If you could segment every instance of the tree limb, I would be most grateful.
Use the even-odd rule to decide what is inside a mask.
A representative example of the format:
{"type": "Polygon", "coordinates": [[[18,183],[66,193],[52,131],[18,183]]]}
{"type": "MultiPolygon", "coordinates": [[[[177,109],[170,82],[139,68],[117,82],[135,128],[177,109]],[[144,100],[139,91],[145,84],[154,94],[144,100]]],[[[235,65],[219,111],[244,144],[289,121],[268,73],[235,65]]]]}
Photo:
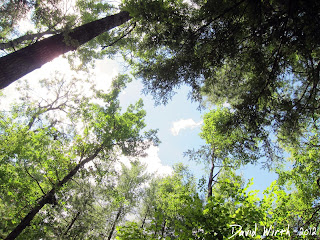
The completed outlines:
{"type": "Polygon", "coordinates": [[[129,35],[134,29],[136,27],[136,23],[134,23],[132,27],[127,33],[123,34],[123,35],[113,42],[107,45],[102,47],[102,49],[108,48],[109,47],[115,44],[121,40],[125,37],[129,35]]]}
{"type": "Polygon", "coordinates": [[[15,47],[22,43],[26,41],[30,41],[36,39],[38,39],[44,36],[44,35],[51,34],[57,34],[57,31],[53,31],[47,30],[49,31],[41,32],[42,33],[27,34],[17,38],[8,42],[3,43],[0,43],[0,50],[3,50],[11,48],[15,49],[15,47]]]}
{"type": "Polygon", "coordinates": [[[73,225],[79,216],[80,216],[81,212],[79,211],[78,211],[74,218],[73,218],[71,222],[66,230],[63,235],[66,235],[73,225]]]}
{"type": "Polygon", "coordinates": [[[24,168],[26,172],[37,184],[43,194],[45,195],[45,193],[37,179],[31,175],[27,169],[27,167],[25,163],[24,164],[24,168]]]}

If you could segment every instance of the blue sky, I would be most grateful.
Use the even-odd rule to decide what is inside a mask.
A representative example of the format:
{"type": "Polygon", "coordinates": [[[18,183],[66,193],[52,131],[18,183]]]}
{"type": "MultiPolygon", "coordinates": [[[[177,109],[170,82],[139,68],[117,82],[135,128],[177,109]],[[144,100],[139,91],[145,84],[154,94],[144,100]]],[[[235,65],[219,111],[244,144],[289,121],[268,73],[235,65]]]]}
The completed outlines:
{"type": "MultiPolygon", "coordinates": [[[[197,111],[198,103],[193,103],[187,97],[189,90],[187,87],[182,87],[167,105],[155,106],[151,95],[144,96],[141,92],[143,87],[141,82],[139,80],[135,80],[128,85],[124,93],[120,98],[123,107],[136,101],[140,98],[142,98],[145,104],[145,109],[147,113],[146,121],[148,128],[159,129],[159,137],[162,143],[160,145],[158,149],[158,156],[160,159],[162,164],[172,166],[177,163],[181,162],[189,166],[190,169],[198,179],[206,173],[206,166],[202,165],[198,165],[193,162],[189,162],[187,158],[183,157],[183,153],[189,149],[197,149],[205,143],[200,137],[202,117],[208,110],[197,111]],[[186,128],[181,128],[177,132],[178,126],[186,128]]],[[[277,178],[277,175],[266,170],[262,169],[260,165],[248,165],[241,168],[238,172],[247,180],[253,178],[254,185],[249,190],[261,189],[259,196],[262,197],[262,191],[270,186],[271,182],[277,178]]]]}

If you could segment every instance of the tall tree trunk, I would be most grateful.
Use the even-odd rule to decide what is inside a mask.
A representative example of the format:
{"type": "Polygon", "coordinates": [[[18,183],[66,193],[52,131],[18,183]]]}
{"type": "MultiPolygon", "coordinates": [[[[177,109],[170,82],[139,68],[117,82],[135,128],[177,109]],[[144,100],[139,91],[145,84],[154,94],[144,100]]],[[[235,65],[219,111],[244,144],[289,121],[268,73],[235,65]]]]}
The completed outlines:
{"type": "Polygon", "coordinates": [[[147,216],[149,211],[149,206],[147,206],[147,209],[143,220],[140,228],[144,229],[143,228],[146,221],[147,216]]]}
{"type": "Polygon", "coordinates": [[[58,34],[45,39],[0,58],[0,89],[4,88],[25,75],[40,67],[46,63],[63,54],[70,51],[75,50],[80,46],[103,33],[113,28],[121,25],[131,19],[128,12],[124,11],[114,15],[105,17],[105,18],[88,23],[73,29],[70,32],[58,34]]]}
{"type": "Polygon", "coordinates": [[[214,179],[213,175],[214,169],[215,168],[214,161],[214,157],[213,155],[211,162],[211,167],[209,176],[208,187],[208,196],[207,194],[208,200],[211,196],[212,198],[212,193],[213,177],[214,179]]]}
{"type": "Polygon", "coordinates": [[[164,219],[164,220],[161,231],[161,239],[163,239],[165,233],[166,225],[166,219],[164,219]]]}
{"type": "Polygon", "coordinates": [[[220,168],[220,170],[214,175],[213,175],[215,167],[215,160],[214,147],[213,150],[211,162],[211,167],[209,176],[208,187],[208,193],[207,197],[208,199],[213,196],[213,186],[214,184],[213,185],[214,178],[216,178],[219,174],[220,173],[222,168],[220,168]]]}
{"type": "Polygon", "coordinates": [[[120,207],[118,211],[114,222],[113,223],[111,230],[108,237],[108,240],[111,240],[112,237],[115,229],[116,227],[116,225],[119,219],[122,212],[122,207],[120,207]]]}
{"type": "Polygon", "coordinates": [[[79,170],[81,168],[87,163],[95,159],[98,154],[102,149],[102,147],[100,147],[100,148],[96,150],[94,154],[87,158],[83,160],[72,170],[60,181],[57,183],[56,187],[52,188],[47,194],[43,196],[41,200],[39,200],[35,207],[27,214],[25,218],[21,220],[20,224],[4,239],[6,240],[12,240],[16,238],[26,227],[30,225],[30,223],[38,212],[47,204],[51,204],[55,203],[55,194],[57,190],[58,190],[74,176],[79,170]]]}
{"type": "Polygon", "coordinates": [[[80,215],[81,213],[82,212],[78,211],[74,218],[72,220],[65,232],[63,234],[64,236],[67,235],[67,234],[72,227],[75,222],[80,215]]]}

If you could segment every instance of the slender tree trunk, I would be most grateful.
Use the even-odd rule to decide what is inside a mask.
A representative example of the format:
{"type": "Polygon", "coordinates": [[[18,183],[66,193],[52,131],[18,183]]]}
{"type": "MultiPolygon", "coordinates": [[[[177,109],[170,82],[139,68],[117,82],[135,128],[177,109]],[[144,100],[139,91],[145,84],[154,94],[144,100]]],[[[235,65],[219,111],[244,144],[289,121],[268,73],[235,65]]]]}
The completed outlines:
{"type": "Polygon", "coordinates": [[[116,227],[116,225],[119,219],[122,212],[122,207],[120,207],[118,211],[114,222],[113,223],[111,230],[108,237],[108,240],[111,240],[112,237],[115,229],[116,227]]]}
{"type": "Polygon", "coordinates": [[[75,222],[80,215],[81,213],[79,210],[76,215],[72,220],[67,229],[64,233],[63,235],[65,236],[72,227],[75,222]]]}
{"type": "Polygon", "coordinates": [[[20,224],[9,234],[5,240],[12,240],[16,238],[26,227],[30,225],[30,223],[38,212],[47,204],[51,204],[55,202],[55,195],[56,191],[60,188],[72,178],[78,171],[81,168],[87,163],[93,160],[98,154],[102,149],[102,147],[98,149],[97,149],[95,153],[89,157],[83,160],[72,170],[60,181],[57,183],[56,187],[52,188],[47,194],[43,196],[41,200],[39,200],[35,207],[29,212],[25,218],[21,220],[20,224]]]}
{"type": "Polygon", "coordinates": [[[146,221],[147,216],[149,211],[149,207],[148,205],[146,212],[146,213],[143,220],[140,228],[143,228],[146,221]]]}
{"type": "Polygon", "coordinates": [[[214,156],[211,161],[211,167],[209,176],[208,187],[208,196],[207,194],[208,200],[211,196],[212,198],[212,194],[213,178],[213,174],[215,166],[214,163],[214,156]]]}
{"type": "Polygon", "coordinates": [[[163,239],[166,227],[166,219],[164,219],[164,220],[161,231],[161,239],[163,239]]]}
{"type": "Polygon", "coordinates": [[[48,38],[42,40],[36,43],[0,58],[0,89],[4,88],[25,75],[40,67],[46,63],[63,54],[70,51],[75,50],[80,46],[103,33],[113,28],[121,25],[131,19],[128,12],[124,11],[123,12],[94,21],[73,29],[66,33],[57,34],[48,38]]]}

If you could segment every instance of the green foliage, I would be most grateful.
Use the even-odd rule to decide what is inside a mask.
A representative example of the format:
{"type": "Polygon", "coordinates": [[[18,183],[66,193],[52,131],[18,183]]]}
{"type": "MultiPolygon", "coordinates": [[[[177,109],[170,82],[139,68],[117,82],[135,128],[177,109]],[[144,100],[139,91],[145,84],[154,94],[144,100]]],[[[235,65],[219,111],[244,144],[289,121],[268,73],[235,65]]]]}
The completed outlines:
{"type": "Polygon", "coordinates": [[[9,0],[7,1],[3,1],[0,6],[0,36],[2,39],[11,34],[14,33],[14,30],[17,25],[19,21],[24,19],[29,11],[34,5],[34,1],[25,1],[13,0],[9,0]]]}
{"type": "MultiPolygon", "coordinates": [[[[120,164],[121,170],[116,170],[116,163],[120,156],[142,157],[150,144],[159,144],[155,129],[142,133],[142,129],[146,127],[142,100],[121,111],[118,96],[129,80],[128,76],[120,76],[113,82],[110,92],[92,90],[94,101],[82,95],[74,83],[67,84],[59,77],[41,82],[49,89],[46,102],[35,101],[27,91],[9,112],[0,111],[0,236],[5,238],[50,189],[56,189],[53,201],[46,204],[19,238],[24,239],[195,239],[229,239],[232,235],[232,226],[241,226],[246,230],[258,227],[256,236],[241,231],[234,239],[259,239],[264,229],[289,229],[293,239],[314,239],[313,235],[303,235],[308,227],[319,236],[319,196],[320,184],[319,145],[319,22],[320,3],[316,1],[257,1],[193,0],[189,1],[157,0],[123,0],[120,9],[131,12],[132,23],[99,36],[68,56],[75,63],[80,59],[79,69],[84,69],[87,64],[108,54],[113,55],[121,51],[132,67],[135,77],[142,79],[146,92],[152,93],[157,103],[165,103],[183,83],[191,87],[190,98],[216,106],[204,116],[204,123],[200,136],[208,144],[197,150],[186,152],[191,159],[211,165],[212,171],[208,179],[211,184],[206,190],[212,194],[204,200],[199,197],[194,178],[183,165],[176,166],[172,175],[160,178],[145,175],[145,167],[133,159],[129,165],[120,164]],[[241,165],[257,162],[262,155],[273,161],[280,146],[289,154],[290,163],[273,165],[280,178],[264,191],[261,201],[255,192],[248,192],[249,185],[233,171],[241,165]],[[73,178],[61,186],[60,182],[77,166],[92,158],[92,163],[81,167],[73,178]],[[219,166],[219,174],[213,176],[213,170],[219,166]],[[134,218],[126,222],[126,217],[133,214],[134,218]],[[216,107],[229,103],[229,108],[216,107]]],[[[63,6],[64,1],[12,1],[3,1],[0,7],[0,43],[11,43],[6,52],[14,51],[38,40],[33,34],[48,31],[52,34],[62,32],[66,35],[72,28],[113,14],[116,8],[106,1],[75,1],[75,12],[68,12],[63,6]],[[30,16],[34,29],[25,33],[17,31],[19,22],[30,16]],[[18,43],[12,41],[16,36],[28,39],[18,43]]],[[[271,239],[287,239],[287,235],[276,235],[271,239]]]]}
{"type": "Polygon", "coordinates": [[[159,237],[168,238],[175,238],[179,235],[180,239],[193,239],[193,232],[196,228],[197,217],[201,216],[201,212],[202,204],[196,192],[194,181],[188,170],[182,165],[175,166],[175,171],[173,175],[159,179],[154,179],[151,183],[149,191],[146,192],[149,194],[145,197],[144,202],[147,210],[142,217],[144,220],[140,224],[143,226],[139,228],[138,224],[134,222],[127,222],[123,227],[119,227],[118,230],[117,239],[131,239],[131,237],[141,237],[141,239],[158,239],[159,237]]]}
{"type": "Polygon", "coordinates": [[[127,50],[133,52],[134,58],[129,60],[134,69],[135,76],[141,78],[145,86],[145,91],[152,94],[158,103],[162,102],[166,103],[174,93],[174,90],[184,84],[189,85],[192,89],[190,97],[196,100],[205,99],[213,104],[221,104],[228,102],[233,110],[235,118],[233,124],[242,127],[246,125],[253,135],[266,137],[266,132],[275,131],[293,139],[298,137],[299,132],[306,122],[318,114],[319,37],[319,15],[319,3],[314,1],[307,4],[298,0],[287,4],[282,1],[224,1],[220,0],[208,1],[185,1],[124,1],[124,9],[129,11],[138,22],[130,43],[123,47],[127,50]]]}
{"type": "Polygon", "coordinates": [[[114,163],[110,162],[105,163],[97,160],[93,166],[83,170],[77,178],[66,188],[59,193],[60,204],[54,208],[49,209],[47,215],[49,220],[44,224],[46,228],[46,236],[65,239],[97,239],[106,238],[111,233],[113,224],[116,226],[120,224],[127,215],[133,212],[141,193],[141,185],[147,180],[149,176],[145,174],[145,167],[137,161],[131,162],[129,166],[121,165],[121,169],[117,169],[114,163]],[[120,216],[116,217],[120,209],[120,216]]]}
{"type": "Polygon", "coordinates": [[[258,145],[260,141],[258,137],[251,134],[246,128],[242,128],[234,123],[234,114],[227,108],[218,108],[217,110],[213,110],[208,113],[204,115],[204,123],[200,135],[213,150],[214,157],[223,159],[231,156],[234,160],[231,162],[235,164],[237,160],[241,163],[253,162],[259,158],[259,150],[258,145]]]}
{"type": "Polygon", "coordinates": [[[77,18],[76,14],[71,12],[72,5],[71,1],[63,1],[59,0],[57,1],[35,1],[34,7],[31,11],[31,19],[35,26],[40,29],[43,28],[51,30],[58,30],[62,28],[69,28],[75,25],[77,18]]]}
{"type": "Polygon", "coordinates": [[[74,26],[78,20],[76,13],[71,11],[72,7],[72,2],[63,0],[47,1],[32,0],[28,1],[16,0],[3,1],[5,2],[0,6],[1,18],[0,16],[1,42],[1,49],[5,49],[10,52],[15,51],[25,46],[33,43],[43,37],[45,33],[50,34],[61,32],[66,29],[69,29],[74,26]],[[27,23],[23,29],[20,25],[23,23],[27,23]]]}
{"type": "Polygon", "coordinates": [[[79,15],[81,18],[83,23],[87,23],[105,17],[114,7],[113,5],[105,1],[91,0],[92,1],[77,0],[76,4],[80,11],[79,15]]]}
{"type": "Polygon", "coordinates": [[[129,221],[123,226],[121,226],[117,228],[118,235],[117,235],[116,239],[119,240],[128,240],[130,239],[135,240],[150,239],[145,236],[143,232],[143,229],[139,228],[138,224],[135,222],[129,222],[129,221]]]}
{"type": "Polygon", "coordinates": [[[279,184],[292,192],[291,200],[294,207],[299,214],[300,221],[306,224],[302,226],[306,229],[306,225],[313,227],[318,226],[319,222],[319,213],[320,185],[319,178],[320,180],[319,151],[319,130],[316,125],[305,131],[301,140],[298,144],[287,145],[286,150],[290,153],[289,162],[291,164],[290,168],[284,166],[276,171],[279,175],[279,184]],[[294,203],[298,201],[298,204],[294,203]]]}
{"type": "MultiPolygon", "coordinates": [[[[49,1],[29,0],[31,1],[11,0],[0,4],[0,49],[3,50],[1,56],[6,55],[10,53],[32,44],[50,35],[63,33],[66,43],[77,47],[78,43],[70,39],[68,35],[73,28],[78,27],[82,25],[113,14],[118,10],[114,5],[105,1],[61,0],[49,1]],[[28,23],[22,27],[22,23],[28,23]]],[[[101,59],[108,54],[110,56],[115,54],[115,50],[106,47],[111,46],[118,40],[125,30],[126,26],[122,28],[113,30],[100,35],[86,44],[81,46],[74,52],[70,53],[67,57],[74,70],[87,70],[94,65],[94,59],[101,59]]]]}
{"type": "Polygon", "coordinates": [[[131,167],[122,166],[122,172],[117,178],[113,185],[107,186],[106,194],[112,193],[110,197],[101,197],[100,201],[113,203],[99,208],[99,201],[95,199],[99,192],[105,191],[94,184],[89,184],[93,180],[103,182],[105,178],[115,177],[116,173],[112,167],[121,154],[133,157],[143,156],[154,139],[157,144],[156,131],[141,133],[142,129],[146,126],[143,119],[146,114],[141,100],[135,104],[128,107],[127,111],[121,111],[117,98],[127,81],[127,77],[120,77],[114,81],[109,93],[93,90],[94,99],[101,104],[94,103],[81,94],[81,88],[74,88],[74,79],[69,82],[58,77],[55,79],[43,81],[44,85],[50,89],[51,93],[47,95],[47,99],[37,103],[31,96],[27,86],[21,97],[22,101],[15,104],[9,112],[2,111],[0,117],[0,149],[1,223],[2,235],[7,235],[21,220],[30,210],[37,206],[39,199],[43,198],[51,189],[55,189],[54,200],[45,206],[42,212],[35,216],[30,227],[21,235],[21,239],[30,239],[55,236],[80,236],[91,236],[89,225],[94,223],[93,218],[97,214],[112,209],[113,215],[116,209],[121,209],[121,217],[113,221],[117,223],[134,207],[137,200],[140,186],[147,178],[144,174],[144,168],[138,161],[132,162],[131,167]],[[74,180],[78,179],[84,185],[73,184],[66,176],[80,166],[79,175],[74,180]],[[96,160],[95,167],[82,168],[89,160],[84,159],[96,160]],[[94,215],[87,214],[87,224],[80,223],[86,216],[87,211],[91,211],[94,215]],[[100,163],[109,167],[99,167],[100,163]],[[60,220],[64,218],[66,223],[60,220]],[[73,223],[73,217],[77,222],[73,223]]]}

